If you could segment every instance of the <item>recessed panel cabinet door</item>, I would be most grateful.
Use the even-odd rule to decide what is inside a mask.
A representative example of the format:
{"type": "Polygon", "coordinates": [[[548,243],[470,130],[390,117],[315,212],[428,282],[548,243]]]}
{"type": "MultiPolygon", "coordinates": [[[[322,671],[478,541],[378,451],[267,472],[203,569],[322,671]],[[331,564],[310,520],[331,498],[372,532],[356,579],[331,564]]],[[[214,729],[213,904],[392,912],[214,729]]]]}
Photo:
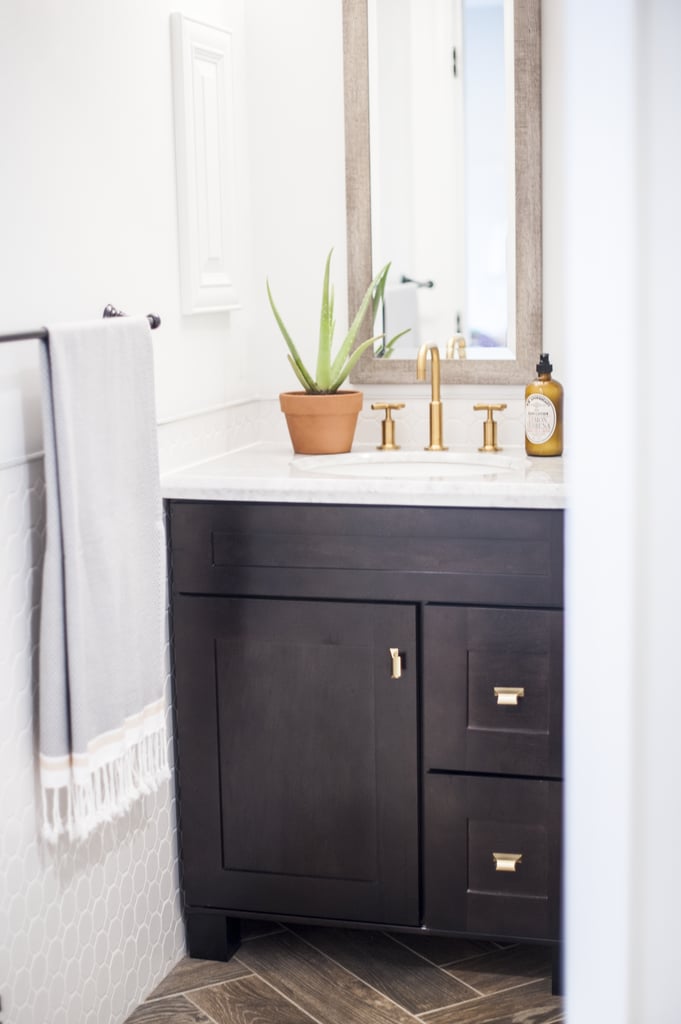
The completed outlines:
{"type": "Polygon", "coordinates": [[[240,598],[177,596],[175,604],[175,667],[183,866],[186,901],[192,907],[217,907],[232,912],[254,912],[418,925],[416,614],[414,606],[240,598]]]}

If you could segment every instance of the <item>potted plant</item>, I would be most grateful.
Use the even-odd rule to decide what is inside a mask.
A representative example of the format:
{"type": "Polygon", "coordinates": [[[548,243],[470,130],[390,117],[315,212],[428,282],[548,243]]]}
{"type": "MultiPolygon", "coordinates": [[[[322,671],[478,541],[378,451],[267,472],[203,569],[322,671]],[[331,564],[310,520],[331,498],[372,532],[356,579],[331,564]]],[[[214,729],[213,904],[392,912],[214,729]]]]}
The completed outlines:
{"type": "Polygon", "coordinates": [[[300,454],[330,454],[350,451],[358,417],[363,401],[362,393],[355,390],[340,390],[362,353],[382,337],[380,334],[370,338],[353,349],[357,334],[372,301],[375,305],[381,301],[390,264],[382,268],[368,287],[350,327],[335,356],[331,353],[335,328],[334,309],[334,291],[330,283],[331,249],[326,260],[323,284],[319,336],[315,376],[305,365],[275,304],[268,280],[267,292],[271,309],[288,348],[288,360],[303,390],[280,394],[280,405],[286,419],[294,451],[300,454]]]}

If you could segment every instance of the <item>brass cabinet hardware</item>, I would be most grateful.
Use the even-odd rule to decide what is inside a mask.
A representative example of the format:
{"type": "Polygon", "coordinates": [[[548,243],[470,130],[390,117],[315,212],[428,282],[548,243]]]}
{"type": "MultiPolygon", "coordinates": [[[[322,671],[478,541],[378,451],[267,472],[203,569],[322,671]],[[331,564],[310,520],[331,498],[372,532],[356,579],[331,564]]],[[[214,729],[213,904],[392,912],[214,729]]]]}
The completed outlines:
{"type": "Polygon", "coordinates": [[[487,411],[487,417],[483,424],[483,444],[478,450],[482,452],[499,451],[503,449],[497,444],[497,429],[498,425],[493,416],[495,411],[502,411],[507,408],[506,403],[491,404],[487,403],[478,403],[473,406],[474,411],[487,411]]]}
{"type": "Polygon", "coordinates": [[[493,852],[492,854],[495,864],[495,870],[498,872],[515,872],[517,865],[522,862],[522,853],[511,853],[493,852]]]}
{"type": "Polygon", "coordinates": [[[498,705],[518,706],[519,699],[525,697],[525,687],[510,687],[494,686],[494,694],[498,705]]]}
{"type": "Polygon", "coordinates": [[[385,410],[385,417],[382,423],[382,441],[381,445],[377,446],[377,450],[397,450],[401,447],[395,444],[395,422],[392,418],[392,410],[397,410],[405,408],[405,402],[375,402],[370,406],[374,410],[385,410]]]}
{"type": "Polygon", "coordinates": [[[390,648],[389,650],[392,660],[392,667],[391,678],[398,679],[402,676],[402,664],[399,649],[397,648],[390,648]]]}

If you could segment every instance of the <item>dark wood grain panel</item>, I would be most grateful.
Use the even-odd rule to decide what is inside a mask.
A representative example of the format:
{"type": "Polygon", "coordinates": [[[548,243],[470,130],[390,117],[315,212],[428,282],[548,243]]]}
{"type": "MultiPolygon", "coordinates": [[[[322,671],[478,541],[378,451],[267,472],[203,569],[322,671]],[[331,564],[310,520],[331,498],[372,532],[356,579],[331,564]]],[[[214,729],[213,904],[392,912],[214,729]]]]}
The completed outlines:
{"type": "Polygon", "coordinates": [[[282,996],[259,977],[251,976],[241,980],[214,987],[205,988],[191,993],[189,998],[214,1021],[220,1024],[298,1024],[313,1024],[312,1018],[282,996]]]}
{"type": "Polygon", "coordinates": [[[465,603],[561,607],[563,598],[562,530],[563,514],[561,510],[373,507],[276,504],[272,503],[171,501],[170,506],[173,587],[176,592],[387,600],[423,600],[465,603]]]}
{"type": "Polygon", "coordinates": [[[293,934],[287,932],[279,936],[273,936],[245,944],[238,955],[240,961],[314,1018],[320,1024],[414,1024],[415,1018],[382,994],[362,982],[340,966],[293,934]]]}
{"type": "Polygon", "coordinates": [[[481,998],[463,1006],[441,1009],[421,1017],[422,1024],[557,1024],[563,1020],[562,1005],[562,998],[551,995],[549,981],[543,980],[521,986],[500,994],[485,998],[481,998]]]}
{"type": "Polygon", "coordinates": [[[196,959],[185,957],[177,964],[147,999],[151,1000],[186,992],[191,989],[220,983],[245,976],[249,972],[240,964],[234,960],[225,963],[217,961],[196,959]]]}
{"type": "Polygon", "coordinates": [[[418,873],[416,612],[413,606],[176,596],[175,665],[184,890],[189,911],[218,907],[238,917],[240,911],[405,924],[418,924],[418,873]],[[402,677],[391,679],[390,646],[405,652],[402,677]]]}
{"type": "Polygon", "coordinates": [[[144,1003],[135,1010],[132,1015],[127,1018],[124,1024],[213,1024],[210,1018],[206,1015],[183,995],[179,995],[144,1003]]]}
{"type": "Polygon", "coordinates": [[[343,931],[328,928],[294,927],[294,932],[319,950],[414,1014],[419,1014],[434,1008],[468,1000],[477,994],[465,984],[461,984],[439,968],[379,932],[361,931],[343,931]]]}

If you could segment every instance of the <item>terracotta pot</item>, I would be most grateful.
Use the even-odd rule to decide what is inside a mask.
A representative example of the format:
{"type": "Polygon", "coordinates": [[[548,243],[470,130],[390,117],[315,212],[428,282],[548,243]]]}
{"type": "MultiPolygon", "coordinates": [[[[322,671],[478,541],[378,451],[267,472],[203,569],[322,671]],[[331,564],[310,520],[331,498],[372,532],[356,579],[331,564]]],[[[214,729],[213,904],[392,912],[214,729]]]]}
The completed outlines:
{"type": "Polygon", "coordinates": [[[349,452],[352,446],[358,416],[363,404],[363,394],[358,391],[341,391],[328,395],[312,394],[299,391],[280,393],[280,407],[285,416],[294,451],[298,454],[333,454],[349,452]]]}

